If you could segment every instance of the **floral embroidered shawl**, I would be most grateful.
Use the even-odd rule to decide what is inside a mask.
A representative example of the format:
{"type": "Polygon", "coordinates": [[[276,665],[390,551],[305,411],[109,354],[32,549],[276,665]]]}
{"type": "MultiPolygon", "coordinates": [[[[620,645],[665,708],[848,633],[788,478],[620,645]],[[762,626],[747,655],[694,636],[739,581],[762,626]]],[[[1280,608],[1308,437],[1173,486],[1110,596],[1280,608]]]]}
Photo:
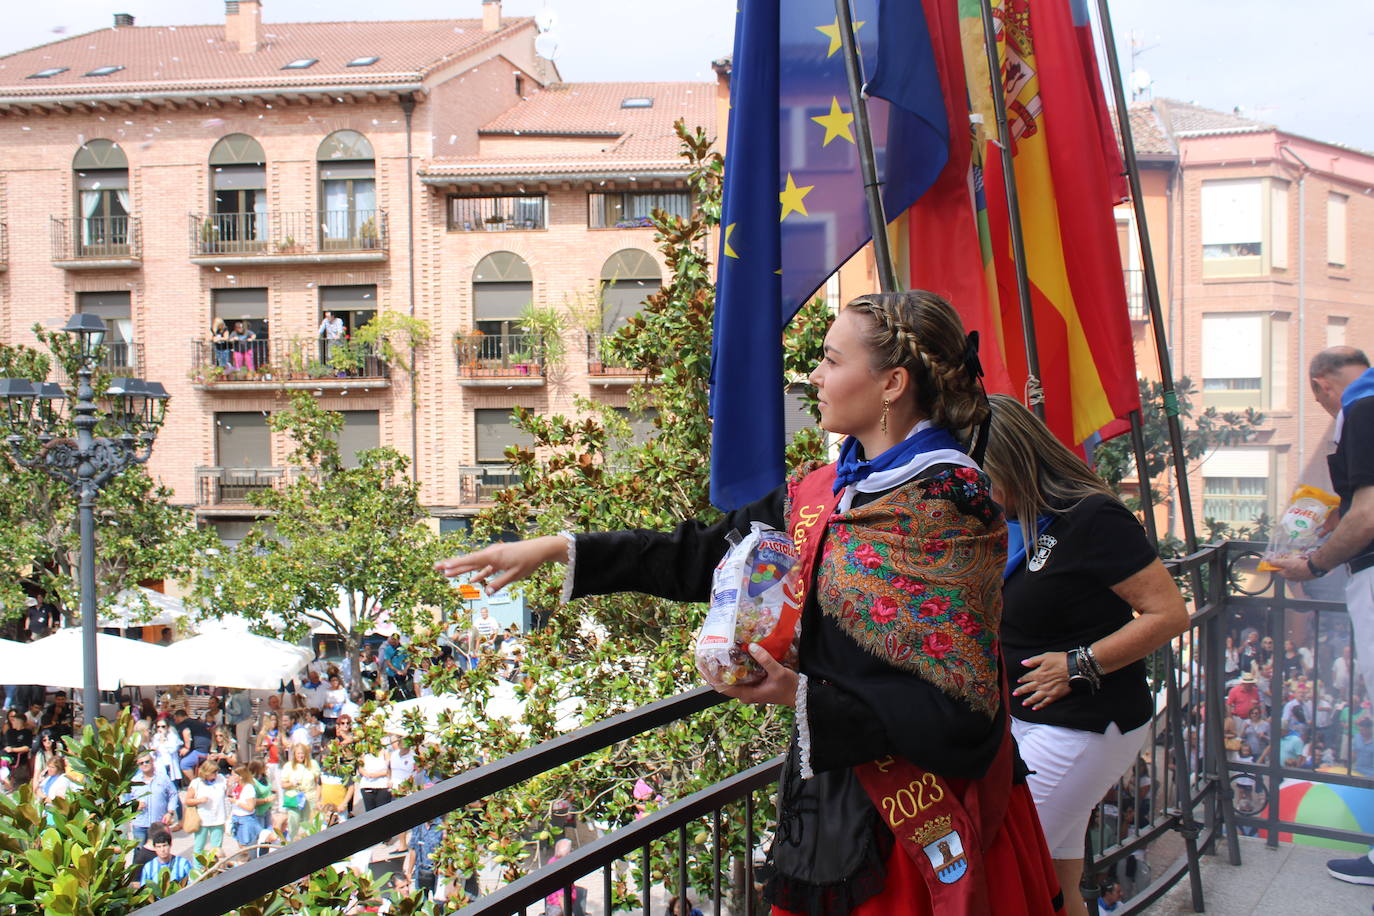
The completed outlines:
{"type": "Polygon", "coordinates": [[[817,570],[817,598],[820,608],[863,648],[899,669],[909,671],[992,718],[1000,705],[997,635],[1002,612],[1001,573],[1006,558],[1007,530],[1001,513],[989,496],[989,479],[979,470],[960,466],[911,480],[869,503],[831,517],[817,570]]]}

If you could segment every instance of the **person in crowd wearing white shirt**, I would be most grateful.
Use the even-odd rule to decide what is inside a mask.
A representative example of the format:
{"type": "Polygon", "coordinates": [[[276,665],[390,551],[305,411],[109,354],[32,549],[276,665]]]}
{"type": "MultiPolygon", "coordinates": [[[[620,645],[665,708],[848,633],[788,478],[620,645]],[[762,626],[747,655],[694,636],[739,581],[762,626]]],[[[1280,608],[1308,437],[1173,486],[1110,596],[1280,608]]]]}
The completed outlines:
{"type": "Polygon", "coordinates": [[[333,739],[337,721],[348,698],[348,693],[339,674],[336,673],[330,677],[328,690],[326,691],[322,719],[324,727],[324,737],[333,739]]]}
{"type": "Polygon", "coordinates": [[[364,811],[370,811],[390,801],[391,797],[390,786],[390,754],[384,749],[378,753],[363,755],[359,765],[358,789],[361,796],[364,811]]]}
{"type": "Polygon", "coordinates": [[[489,608],[483,605],[480,609],[478,618],[474,621],[473,628],[477,635],[480,651],[491,651],[494,638],[499,629],[499,625],[490,615],[489,608]]]}
{"type": "Polygon", "coordinates": [[[307,669],[304,680],[298,685],[297,692],[303,697],[305,706],[318,714],[322,712],[326,704],[329,685],[320,678],[316,669],[312,667],[307,669]]]}
{"type": "Polygon", "coordinates": [[[227,799],[228,781],[220,774],[217,762],[206,760],[199,765],[196,778],[192,780],[184,802],[188,807],[197,807],[201,822],[200,829],[194,832],[194,852],[198,856],[207,849],[217,856],[223,843],[228,807],[227,799]]]}
{"type": "Polygon", "coordinates": [[[45,805],[49,805],[57,799],[66,797],[74,786],[66,774],[66,764],[65,757],[57,753],[47,759],[46,768],[39,779],[37,787],[38,800],[45,805]]]}

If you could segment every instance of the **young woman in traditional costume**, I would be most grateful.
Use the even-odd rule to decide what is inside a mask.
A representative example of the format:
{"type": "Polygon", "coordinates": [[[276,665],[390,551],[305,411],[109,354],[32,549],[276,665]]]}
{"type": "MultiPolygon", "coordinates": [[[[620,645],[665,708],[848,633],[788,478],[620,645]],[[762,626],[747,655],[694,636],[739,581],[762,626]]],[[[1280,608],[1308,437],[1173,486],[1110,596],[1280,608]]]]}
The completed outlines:
{"type": "Polygon", "coordinates": [[[1005,571],[1002,649],[1014,687],[1011,705],[1013,734],[1030,773],[1029,784],[1071,916],[1088,913],[1078,888],[1083,865],[1084,837],[1092,809],[1134,763],[1146,739],[1155,704],[1146,682],[1145,657],[1188,628],[1189,620],[1183,597],[1146,536],[1143,526],[1083,461],[1058,442],[1044,424],[1013,398],[993,394],[991,426],[985,460],[994,498],[1009,515],[1009,556],[1005,571]]]}
{"type": "Polygon", "coordinates": [[[493,546],[437,565],[449,576],[471,571],[493,589],[525,577],[544,562],[567,562],[571,597],[632,590],[676,600],[705,601],[729,531],[748,532],[753,521],[786,531],[798,543],[806,592],[800,600],[799,672],[787,670],[758,645],[750,649],[767,676],[754,686],[723,689],[743,701],[796,706],[797,726],[782,777],[778,828],[771,854],[776,876],[768,886],[775,914],[909,916],[921,914],[1043,916],[1061,912],[1062,898],[1010,734],[998,645],[1006,529],[983,474],[955,437],[977,430],[988,415],[977,372],[976,346],[947,302],[927,292],[861,296],[840,313],[826,337],[824,362],[813,372],[824,429],[847,436],[838,463],[800,471],[771,494],[709,526],[687,520],[670,533],[637,531],[568,535],[493,546]]]}

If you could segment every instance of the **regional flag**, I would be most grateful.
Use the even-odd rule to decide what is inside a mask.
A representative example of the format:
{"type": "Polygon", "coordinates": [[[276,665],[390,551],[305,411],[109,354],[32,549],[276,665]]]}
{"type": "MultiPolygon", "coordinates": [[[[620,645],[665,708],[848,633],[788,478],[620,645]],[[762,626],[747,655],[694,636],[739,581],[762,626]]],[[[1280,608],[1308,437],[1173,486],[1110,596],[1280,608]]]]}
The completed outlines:
{"type": "MultiPolygon", "coordinates": [[[[784,480],[782,328],[835,270],[870,240],[869,224],[837,16],[831,0],[788,0],[784,17],[780,0],[741,0],[736,22],[713,344],[711,406],[714,423],[711,468],[712,501],[721,508],[734,508],[761,497],[784,480]]],[[[949,139],[942,92],[931,58],[930,41],[920,10],[901,0],[854,0],[854,37],[873,77],[872,93],[892,99],[871,98],[868,107],[885,206],[899,214],[927,189],[945,164],[949,139]]]]}
{"type": "MultiPolygon", "coordinates": [[[[1087,34],[1088,21],[1085,0],[994,0],[999,56],[1011,133],[1047,423],[1061,441],[1073,447],[1106,429],[1104,435],[1125,430],[1120,420],[1139,407],[1133,347],[1112,206],[1121,198],[1122,164],[1104,119],[1107,111],[1087,34]]],[[[996,285],[991,294],[997,312],[993,345],[1003,361],[1010,394],[1022,395],[1027,373],[1002,171],[997,148],[988,146],[984,176],[996,285]]],[[[985,59],[978,0],[959,0],[972,106],[989,132],[994,122],[990,96],[976,62],[985,59]]]]}

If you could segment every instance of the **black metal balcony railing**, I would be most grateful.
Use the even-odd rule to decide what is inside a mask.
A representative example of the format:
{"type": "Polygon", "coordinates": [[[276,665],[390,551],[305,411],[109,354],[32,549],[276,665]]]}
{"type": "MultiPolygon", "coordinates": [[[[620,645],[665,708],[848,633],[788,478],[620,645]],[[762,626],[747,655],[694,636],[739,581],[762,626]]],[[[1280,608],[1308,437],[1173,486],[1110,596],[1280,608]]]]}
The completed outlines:
{"type": "Polygon", "coordinates": [[[609,353],[608,343],[615,334],[606,332],[589,332],[586,339],[587,351],[587,374],[592,377],[643,377],[647,374],[642,371],[621,365],[609,353]]]}
{"type": "Polygon", "coordinates": [[[196,467],[197,493],[197,504],[221,506],[249,505],[249,495],[256,491],[278,487],[287,479],[285,469],[278,467],[216,467],[196,467]]]}
{"type": "Polygon", "coordinates": [[[484,232],[522,230],[538,230],[547,228],[546,219],[546,196],[533,196],[465,197],[449,197],[447,228],[451,231],[467,231],[484,232]]]}
{"type": "Polygon", "coordinates": [[[144,373],[144,344],[137,342],[116,341],[104,343],[103,354],[100,361],[100,367],[114,376],[126,376],[141,377],[144,373]]]}
{"type": "Polygon", "coordinates": [[[544,359],[538,335],[518,335],[474,334],[455,339],[455,352],[460,378],[542,378],[544,374],[544,359]]]}
{"type": "Polygon", "coordinates": [[[51,217],[52,260],[57,261],[100,260],[136,260],[141,258],[141,224],[138,216],[120,216],[116,217],[51,217]]]}
{"type": "MultiPolygon", "coordinates": [[[[1271,845],[1286,831],[1368,844],[1374,837],[1354,830],[1299,824],[1284,818],[1277,803],[1280,783],[1289,778],[1374,790],[1374,778],[1352,766],[1354,716],[1331,716],[1319,682],[1304,720],[1340,738],[1334,766],[1324,756],[1321,770],[1270,752],[1262,765],[1232,759],[1228,730],[1225,700],[1231,668],[1226,642],[1252,629],[1273,638],[1275,647],[1294,640],[1287,678],[1277,670],[1285,654],[1275,653],[1275,670],[1265,670],[1274,701],[1264,708],[1276,747],[1285,716],[1284,689],[1290,685],[1301,699],[1305,682],[1291,659],[1308,649],[1319,671],[1339,657],[1350,628],[1341,603],[1288,598],[1281,583],[1231,594],[1231,582],[1252,579],[1245,557],[1257,545],[1230,543],[1206,547],[1190,557],[1166,564],[1174,575],[1185,579],[1192,597],[1192,627],[1148,661],[1157,694],[1156,708],[1140,758],[1094,812],[1082,894],[1096,900],[1095,876],[1117,872],[1128,878],[1127,860],[1149,853],[1157,859],[1149,880],[1131,879],[1129,899],[1118,914],[1139,914],[1187,877],[1195,910],[1204,906],[1198,856],[1223,838],[1231,865],[1240,865],[1239,833],[1264,830],[1271,845]]],[[[780,761],[768,760],[604,835],[557,861],[492,891],[463,910],[469,916],[517,913],[578,881],[601,885],[603,913],[613,912],[612,890],[626,861],[640,872],[643,912],[649,913],[651,891],[678,893],[688,886],[689,860],[719,914],[726,882],[743,889],[742,905],[731,912],[757,913],[752,852],[772,826],[771,806],[761,802],[775,785],[780,761]],[[677,868],[651,887],[649,849],[666,842],[677,868]]],[[[148,916],[182,913],[217,914],[239,906],[420,824],[605,748],[697,714],[723,700],[707,688],[699,688],[589,726],[451,778],[300,841],[270,855],[197,884],[141,911],[148,916]]],[[[1349,663],[1339,692],[1350,709],[1361,700],[1355,668],[1349,663]]]]}
{"type": "Polygon", "coordinates": [[[264,338],[247,341],[217,343],[212,340],[193,341],[193,379],[203,384],[254,382],[325,381],[343,379],[390,379],[390,367],[373,346],[364,347],[344,341],[331,341],[319,338],[264,338]]]}
{"type": "Polygon", "coordinates": [[[1144,284],[1144,270],[1138,269],[1123,269],[1123,277],[1125,285],[1128,313],[1130,319],[1143,321],[1149,317],[1144,284]]]}
{"type": "Polygon", "coordinates": [[[489,503],[495,499],[497,493],[505,488],[518,485],[522,481],[519,473],[503,465],[479,465],[459,468],[458,473],[460,502],[465,505],[475,505],[489,503]]]}
{"type": "Polygon", "coordinates": [[[386,210],[365,210],[280,211],[198,214],[189,214],[189,234],[192,256],[250,256],[277,257],[386,251],[389,247],[389,229],[386,210]]]}

